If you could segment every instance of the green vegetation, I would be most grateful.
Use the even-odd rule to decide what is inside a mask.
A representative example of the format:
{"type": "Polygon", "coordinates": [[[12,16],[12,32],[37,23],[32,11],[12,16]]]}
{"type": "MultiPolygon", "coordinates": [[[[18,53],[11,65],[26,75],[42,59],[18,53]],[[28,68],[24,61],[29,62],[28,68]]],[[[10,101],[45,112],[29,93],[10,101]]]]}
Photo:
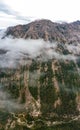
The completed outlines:
{"type": "MultiPolygon", "coordinates": [[[[10,70],[2,71],[0,74],[0,83],[3,87],[3,90],[7,91],[11,96],[12,99],[18,99],[19,102],[25,104],[27,95],[26,90],[29,90],[30,93],[35,100],[34,101],[38,100],[39,96],[40,98],[41,107],[40,110],[44,119],[47,117],[51,120],[57,120],[55,119],[61,120],[59,119],[64,119],[63,116],[67,114],[67,118],[73,115],[77,115],[78,113],[77,108],[77,104],[76,99],[77,93],[80,94],[80,76],[77,70],[75,63],[72,61],[65,60],[67,61],[63,62],[65,61],[55,61],[55,59],[52,60],[41,62],[33,60],[31,64],[32,65],[19,66],[21,67],[12,71],[10,68],[10,70]],[[56,79],[58,86],[59,91],[56,91],[56,86],[54,82],[54,78],[56,79]],[[54,63],[54,68],[52,68],[53,66],[54,63]],[[55,103],[58,102],[57,104],[55,103]],[[59,99],[59,103],[58,101],[59,99]],[[53,117],[50,117],[51,116],[53,117]]],[[[28,121],[31,120],[31,121],[35,119],[30,115],[27,117],[28,121]]],[[[17,126],[15,128],[16,130],[20,129],[22,130],[27,129],[27,128],[21,129],[21,127],[17,126]]],[[[40,126],[42,122],[37,122],[36,120],[36,125],[37,123],[39,127],[40,126]]],[[[31,107],[29,110],[32,111],[31,107]]]]}
{"type": "Polygon", "coordinates": [[[42,106],[41,111],[44,113],[42,114],[46,114],[53,111],[54,110],[53,107],[54,101],[55,103],[56,95],[54,85],[53,80],[52,82],[53,75],[52,66],[52,62],[50,61],[46,62],[41,63],[41,70],[42,76],[41,74],[39,81],[40,79],[40,90],[41,104],[42,106]],[[46,70],[44,69],[47,68],[46,70]]]}

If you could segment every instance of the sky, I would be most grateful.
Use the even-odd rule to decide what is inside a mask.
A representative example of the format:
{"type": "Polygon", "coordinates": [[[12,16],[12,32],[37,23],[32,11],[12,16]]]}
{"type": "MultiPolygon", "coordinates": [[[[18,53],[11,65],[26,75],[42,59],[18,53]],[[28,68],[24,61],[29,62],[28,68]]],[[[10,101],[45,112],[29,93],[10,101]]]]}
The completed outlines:
{"type": "Polygon", "coordinates": [[[0,28],[4,28],[9,26],[13,26],[19,24],[26,24],[36,19],[49,19],[53,21],[62,22],[60,21],[67,22],[72,22],[78,20],[80,20],[80,0],[0,0],[0,28]]]}

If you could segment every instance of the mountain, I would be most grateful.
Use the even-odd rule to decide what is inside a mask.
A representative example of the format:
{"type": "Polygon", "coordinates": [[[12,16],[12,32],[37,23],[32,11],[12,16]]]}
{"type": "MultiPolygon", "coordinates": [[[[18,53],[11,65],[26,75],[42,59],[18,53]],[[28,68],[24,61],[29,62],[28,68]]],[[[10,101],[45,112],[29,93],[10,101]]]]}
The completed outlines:
{"type": "Polygon", "coordinates": [[[13,130],[37,129],[44,127],[44,128],[56,125],[63,125],[77,121],[80,122],[80,20],[72,23],[54,23],[49,20],[38,20],[25,25],[18,25],[13,27],[9,27],[5,32],[0,41],[1,42],[0,47],[0,129],[7,130],[13,129],[13,130]],[[30,47],[30,45],[35,47],[30,47]]]}
{"type": "Polygon", "coordinates": [[[66,23],[58,24],[60,23],[55,23],[49,20],[44,20],[45,19],[41,20],[38,20],[30,23],[26,25],[20,25],[12,27],[10,27],[8,28],[4,37],[11,35],[15,38],[23,38],[28,39],[26,38],[37,39],[41,38],[44,39],[46,41],[48,40],[52,42],[52,41],[56,41],[64,43],[70,43],[68,44],[75,42],[80,42],[80,21],[78,21],[71,23],[66,23]]]}

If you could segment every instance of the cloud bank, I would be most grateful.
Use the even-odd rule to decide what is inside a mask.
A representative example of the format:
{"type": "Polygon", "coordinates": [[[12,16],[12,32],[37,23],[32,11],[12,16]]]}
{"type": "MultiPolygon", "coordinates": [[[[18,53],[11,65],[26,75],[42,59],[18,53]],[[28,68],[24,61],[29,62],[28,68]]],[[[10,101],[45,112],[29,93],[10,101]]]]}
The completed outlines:
{"type": "MultiPolygon", "coordinates": [[[[10,37],[10,38],[1,39],[0,37],[0,40],[0,68],[13,67],[11,68],[16,67],[21,64],[27,64],[30,59],[35,59],[44,61],[55,58],[55,59],[62,60],[73,60],[75,61],[78,57],[79,59],[80,53],[80,44],[64,45],[62,43],[62,46],[66,52],[66,50],[70,53],[64,54],[63,54],[62,50],[59,50],[61,49],[57,46],[61,43],[54,42],[52,43],[43,41],[42,39],[37,40],[27,39],[28,40],[22,39],[14,39],[10,37]]],[[[4,32],[1,32],[0,36],[1,37],[2,36],[4,32]]]]}

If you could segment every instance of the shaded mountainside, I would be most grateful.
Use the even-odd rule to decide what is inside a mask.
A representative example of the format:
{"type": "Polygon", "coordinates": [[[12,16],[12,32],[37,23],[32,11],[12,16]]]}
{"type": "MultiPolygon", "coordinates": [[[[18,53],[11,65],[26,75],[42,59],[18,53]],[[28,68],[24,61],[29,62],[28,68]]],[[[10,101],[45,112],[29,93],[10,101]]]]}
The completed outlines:
{"type": "MultiPolygon", "coordinates": [[[[50,41],[49,48],[43,49],[35,58],[31,58],[28,54],[24,52],[24,57],[20,57],[19,62],[20,63],[26,62],[24,63],[26,64],[18,64],[18,66],[12,68],[11,66],[7,67],[0,66],[0,129],[3,130],[16,130],[20,129],[20,130],[41,128],[42,127],[58,125],[69,123],[71,123],[75,121],[80,121],[80,51],[78,50],[80,41],[80,23],[79,21],[72,23],[69,24],[65,23],[64,24],[54,23],[48,20],[40,20],[28,24],[26,25],[20,25],[13,27],[9,27],[5,33],[5,35],[2,40],[6,40],[5,37],[12,35],[14,40],[14,38],[23,38],[27,40],[27,38],[35,39],[39,39],[40,38],[45,40],[47,45],[48,41],[50,41]],[[71,42],[71,46],[67,47],[67,45],[62,43],[66,43],[70,44],[71,42]],[[55,44],[53,41],[57,41],[56,42],[56,48],[51,44],[55,44]],[[50,51],[50,52],[51,57],[47,56],[49,55],[48,51],[50,51]],[[27,55],[27,58],[25,58],[25,55],[27,55]],[[56,55],[55,56],[51,55],[52,54],[56,55]],[[72,49],[71,51],[71,47],[73,47],[72,49]],[[25,61],[27,60],[28,62],[25,61]]],[[[6,50],[2,48],[0,48],[0,58],[2,57],[3,64],[5,60],[10,60],[2,56],[6,57],[7,53],[11,50],[6,50]]],[[[10,65],[12,65],[12,60],[10,65]]]]}
{"type": "Polygon", "coordinates": [[[52,42],[52,41],[56,41],[64,43],[67,43],[80,42],[80,21],[78,21],[71,23],[62,23],[62,24],[51,22],[50,20],[46,20],[42,19],[44,20],[38,20],[25,25],[19,25],[12,27],[10,27],[8,28],[4,37],[11,35],[15,38],[23,38],[27,39],[28,38],[37,39],[41,38],[47,41],[48,41],[48,40],[52,42]]]}

